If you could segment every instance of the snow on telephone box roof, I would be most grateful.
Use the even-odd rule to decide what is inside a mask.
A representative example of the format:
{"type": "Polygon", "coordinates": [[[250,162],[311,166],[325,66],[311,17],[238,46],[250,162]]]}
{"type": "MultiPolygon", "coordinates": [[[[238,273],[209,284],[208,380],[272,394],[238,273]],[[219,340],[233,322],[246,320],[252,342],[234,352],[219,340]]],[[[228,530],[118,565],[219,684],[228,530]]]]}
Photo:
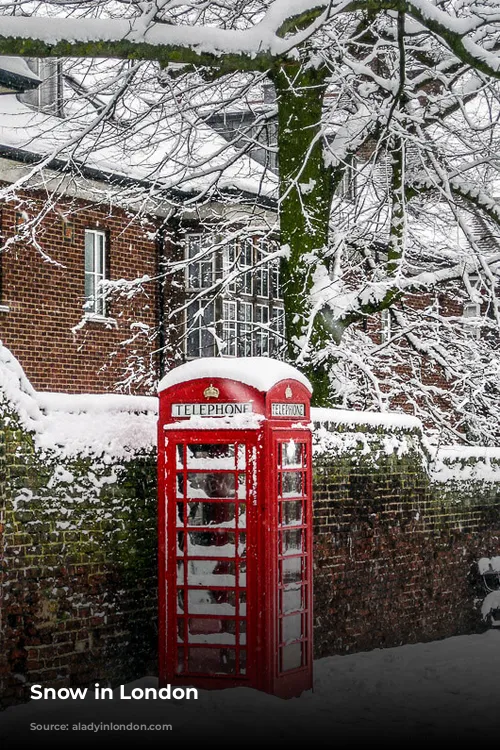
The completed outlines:
{"type": "Polygon", "coordinates": [[[173,369],[163,377],[158,386],[158,393],[177,384],[194,380],[209,378],[221,378],[230,379],[253,387],[262,392],[267,392],[275,385],[281,381],[291,379],[298,381],[312,393],[312,387],[309,381],[302,373],[292,366],[286,363],[265,357],[224,358],[213,357],[190,361],[173,369]]]}

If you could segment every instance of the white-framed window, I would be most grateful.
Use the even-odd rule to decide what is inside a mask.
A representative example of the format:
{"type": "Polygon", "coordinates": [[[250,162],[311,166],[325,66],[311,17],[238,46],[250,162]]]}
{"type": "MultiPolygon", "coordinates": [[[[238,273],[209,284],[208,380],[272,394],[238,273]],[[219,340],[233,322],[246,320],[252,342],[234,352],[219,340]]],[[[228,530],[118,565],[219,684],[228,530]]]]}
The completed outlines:
{"type": "Polygon", "coordinates": [[[271,355],[276,357],[281,355],[283,353],[285,346],[285,313],[283,308],[274,306],[272,312],[272,317],[271,328],[272,332],[271,341],[271,355]]]}
{"type": "MultiPolygon", "coordinates": [[[[267,298],[269,298],[269,266],[264,264],[258,266],[255,271],[254,278],[254,289],[256,296],[267,298]]],[[[259,263],[264,260],[267,254],[267,248],[259,248],[257,252],[257,259],[259,263]]]]}
{"type": "MultiPolygon", "coordinates": [[[[252,268],[254,264],[253,255],[254,248],[253,241],[249,239],[243,241],[240,251],[240,260],[239,264],[242,271],[252,268]]],[[[241,293],[243,294],[252,295],[253,291],[252,286],[252,272],[249,271],[242,274],[241,287],[241,293]]]]}
{"type": "Polygon", "coordinates": [[[223,305],[222,338],[225,346],[222,352],[224,355],[233,357],[237,355],[237,302],[224,299],[223,305]]]}
{"type": "Polygon", "coordinates": [[[253,304],[250,302],[240,302],[238,305],[238,356],[252,356],[253,350],[253,304]]]}
{"type": "Polygon", "coordinates": [[[256,322],[255,349],[255,356],[269,356],[269,307],[266,305],[256,304],[256,322]]]}
{"type": "Polygon", "coordinates": [[[264,238],[253,237],[245,239],[236,238],[224,244],[221,239],[209,234],[190,233],[186,237],[186,275],[187,306],[185,314],[185,353],[188,358],[219,355],[228,357],[243,356],[283,356],[285,335],[283,306],[280,299],[278,263],[274,260],[256,268],[255,263],[266,259],[275,249],[275,244],[264,238]],[[227,284],[223,283],[233,271],[238,275],[227,284]]]}
{"type": "Polygon", "coordinates": [[[213,285],[215,279],[214,270],[214,253],[209,249],[212,243],[212,239],[210,235],[196,234],[189,234],[187,240],[187,257],[189,262],[187,266],[187,285],[188,289],[197,290],[209,288],[213,285]]]}
{"type": "MultiPolygon", "coordinates": [[[[237,270],[237,247],[236,242],[231,242],[223,247],[222,260],[222,265],[223,279],[226,279],[229,275],[237,270]]],[[[236,278],[227,285],[227,291],[233,294],[237,292],[238,284],[236,278]]]]}
{"type": "Polygon", "coordinates": [[[84,310],[86,314],[104,316],[106,315],[106,302],[105,291],[102,284],[106,279],[106,237],[105,232],[99,230],[85,229],[85,299],[84,310]]]}
{"type": "MultiPolygon", "coordinates": [[[[481,307],[479,303],[467,302],[463,306],[463,318],[468,319],[480,319],[481,307]]],[[[464,329],[471,339],[480,339],[480,326],[476,323],[464,323],[464,329]]]]}
{"type": "Polygon", "coordinates": [[[271,285],[272,295],[273,299],[278,300],[282,300],[282,291],[280,277],[280,262],[281,261],[277,260],[272,262],[271,269],[271,285]]]}
{"type": "Polygon", "coordinates": [[[186,328],[187,332],[186,341],[186,353],[188,357],[195,357],[214,356],[215,332],[215,317],[214,302],[209,302],[201,300],[196,300],[188,305],[186,312],[186,328]]]}

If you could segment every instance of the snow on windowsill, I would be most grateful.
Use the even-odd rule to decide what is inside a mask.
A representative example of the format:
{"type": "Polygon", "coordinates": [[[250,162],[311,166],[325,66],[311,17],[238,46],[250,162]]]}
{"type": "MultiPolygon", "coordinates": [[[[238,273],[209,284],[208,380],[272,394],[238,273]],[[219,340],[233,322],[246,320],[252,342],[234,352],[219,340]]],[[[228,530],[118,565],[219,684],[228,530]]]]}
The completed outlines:
{"type": "Polygon", "coordinates": [[[117,327],[118,324],[116,319],[95,313],[85,313],[82,319],[82,325],[85,325],[87,323],[96,323],[110,327],[117,327]]]}
{"type": "Polygon", "coordinates": [[[0,313],[9,313],[10,311],[10,307],[7,305],[0,304],[0,313]]]}

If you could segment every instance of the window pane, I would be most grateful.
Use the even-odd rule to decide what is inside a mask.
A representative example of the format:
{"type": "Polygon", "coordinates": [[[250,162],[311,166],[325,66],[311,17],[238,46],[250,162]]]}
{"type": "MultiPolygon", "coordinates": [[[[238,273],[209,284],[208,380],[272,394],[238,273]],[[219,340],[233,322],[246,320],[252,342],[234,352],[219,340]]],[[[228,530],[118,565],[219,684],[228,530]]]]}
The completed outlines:
{"type": "Polygon", "coordinates": [[[303,488],[302,479],[302,472],[287,472],[289,471],[281,473],[281,497],[288,497],[301,496],[303,488]]]}
{"type": "MultiPolygon", "coordinates": [[[[191,586],[215,586],[213,587],[227,586],[231,587],[236,585],[236,562],[229,560],[189,560],[187,566],[187,583],[191,586]]],[[[239,585],[246,585],[242,580],[241,572],[239,585]]]]}
{"type": "Polygon", "coordinates": [[[95,291],[95,276],[89,273],[85,273],[85,297],[87,301],[85,305],[85,309],[93,309],[93,302],[95,291]]]}
{"type": "MultiPolygon", "coordinates": [[[[187,610],[189,614],[236,615],[236,596],[235,592],[222,589],[189,589],[187,592],[187,610]]],[[[185,593],[184,589],[179,589],[178,594],[178,612],[182,613],[186,611],[185,604],[185,593]]]]}
{"type": "Polygon", "coordinates": [[[226,503],[196,502],[187,504],[187,526],[213,526],[236,527],[236,522],[235,509],[236,507],[234,503],[226,503]]]}
{"type": "Polygon", "coordinates": [[[284,646],[281,650],[281,671],[288,671],[302,666],[302,643],[297,643],[284,646]]]}
{"type": "Polygon", "coordinates": [[[302,631],[302,615],[296,614],[282,618],[282,640],[284,643],[301,638],[304,634],[302,631]]]}
{"type": "Polygon", "coordinates": [[[302,557],[296,557],[294,558],[284,559],[280,561],[281,581],[282,584],[301,582],[302,580],[302,557]]]}
{"type": "Polygon", "coordinates": [[[86,231],[85,234],[85,270],[89,272],[94,272],[95,268],[94,251],[94,237],[93,233],[86,231]]]}
{"type": "Polygon", "coordinates": [[[301,610],[305,608],[305,590],[303,586],[295,584],[292,584],[285,587],[282,591],[282,599],[281,614],[285,614],[301,610]]]}
{"type": "Polygon", "coordinates": [[[236,621],[232,620],[215,618],[189,618],[188,623],[188,643],[221,644],[234,645],[236,642],[236,621]]]}
{"type": "Polygon", "coordinates": [[[202,472],[189,472],[187,475],[187,497],[192,498],[234,498],[236,489],[235,474],[227,472],[214,473],[202,472]]]}
{"type": "Polygon", "coordinates": [[[300,554],[303,550],[303,534],[302,529],[298,529],[294,530],[282,531],[282,547],[281,554],[288,555],[300,554]]]}
{"type": "Polygon", "coordinates": [[[190,648],[188,652],[188,672],[198,672],[211,674],[233,674],[236,670],[236,653],[234,649],[230,648],[190,648]]]}
{"type": "Polygon", "coordinates": [[[281,526],[287,526],[302,525],[302,501],[298,500],[292,500],[281,503],[281,526]]]}
{"type": "Polygon", "coordinates": [[[281,444],[281,466],[289,468],[298,468],[302,467],[302,449],[305,444],[297,442],[290,438],[290,441],[281,444]]]}
{"type": "MultiPolygon", "coordinates": [[[[195,469],[235,469],[235,444],[212,443],[212,444],[202,443],[198,444],[190,444],[186,446],[187,456],[187,467],[195,469]]],[[[245,455],[243,451],[242,461],[244,466],[245,455]]],[[[240,464],[240,455],[241,451],[239,451],[239,466],[240,464]]],[[[239,446],[240,449],[244,446],[239,446]]]]}

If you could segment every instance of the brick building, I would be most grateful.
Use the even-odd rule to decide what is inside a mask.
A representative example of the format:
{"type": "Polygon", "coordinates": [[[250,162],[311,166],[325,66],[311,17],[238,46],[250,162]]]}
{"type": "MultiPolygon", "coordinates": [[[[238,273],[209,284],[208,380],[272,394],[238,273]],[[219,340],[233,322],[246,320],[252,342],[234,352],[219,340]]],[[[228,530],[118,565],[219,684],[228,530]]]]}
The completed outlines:
{"type": "MultiPolygon", "coordinates": [[[[0,257],[0,339],[18,358],[36,389],[76,392],[120,391],[135,393],[151,393],[158,374],[175,360],[224,352],[228,354],[277,354],[284,332],[277,264],[260,268],[254,276],[244,272],[272,250],[269,240],[263,241],[261,228],[269,224],[264,208],[256,213],[255,232],[243,245],[237,239],[204,257],[208,243],[217,244],[218,238],[201,227],[197,213],[182,209],[182,200],[193,198],[188,189],[176,190],[174,211],[168,179],[176,186],[179,176],[166,173],[158,196],[144,207],[133,192],[153,187],[139,167],[125,164],[117,146],[85,151],[80,159],[47,158],[54,145],[71,135],[59,108],[57,93],[62,84],[53,84],[62,72],[51,65],[48,71],[37,61],[35,74],[24,60],[3,58],[0,77],[6,95],[0,98],[0,183],[4,198],[0,201],[2,249],[0,257]],[[209,304],[197,297],[223,279],[236,264],[243,273],[209,304]],[[164,274],[165,262],[185,258],[187,266],[174,275],[164,274]],[[33,168],[45,160],[43,172],[33,168]],[[182,233],[178,228],[180,215],[184,222],[182,233]],[[193,300],[186,305],[185,289],[193,300]],[[180,308],[177,315],[170,315],[176,304],[180,308]],[[16,182],[22,187],[10,188],[16,182]]],[[[249,159],[229,169],[229,190],[241,192],[239,180],[248,189],[249,159]]],[[[203,147],[218,147],[216,132],[206,127],[199,135],[203,147]]],[[[248,195],[255,216],[255,195],[248,195]]]]}

